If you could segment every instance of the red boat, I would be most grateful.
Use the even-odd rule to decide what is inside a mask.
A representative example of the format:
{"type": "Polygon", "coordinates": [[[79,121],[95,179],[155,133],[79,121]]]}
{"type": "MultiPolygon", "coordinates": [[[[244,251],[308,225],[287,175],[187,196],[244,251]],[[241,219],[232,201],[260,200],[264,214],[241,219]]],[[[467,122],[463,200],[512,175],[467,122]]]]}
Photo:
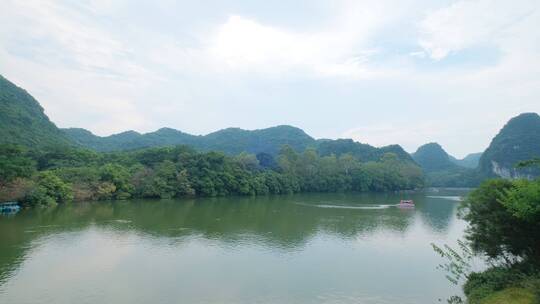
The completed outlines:
{"type": "Polygon", "coordinates": [[[415,206],[415,204],[413,200],[401,200],[398,206],[400,207],[409,208],[414,208],[415,206]]]}

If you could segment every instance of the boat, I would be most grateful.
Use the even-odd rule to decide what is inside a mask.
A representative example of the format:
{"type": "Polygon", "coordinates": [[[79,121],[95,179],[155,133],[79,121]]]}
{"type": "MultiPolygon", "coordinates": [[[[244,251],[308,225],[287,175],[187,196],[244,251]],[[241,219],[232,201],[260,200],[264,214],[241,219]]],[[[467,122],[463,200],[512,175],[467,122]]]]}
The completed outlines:
{"type": "Polygon", "coordinates": [[[0,213],[12,214],[18,212],[20,209],[20,207],[18,203],[16,202],[6,202],[4,203],[0,203],[0,213]]]}
{"type": "Polygon", "coordinates": [[[413,200],[400,200],[400,204],[399,202],[398,207],[407,208],[414,208],[415,206],[415,204],[413,200]]]}

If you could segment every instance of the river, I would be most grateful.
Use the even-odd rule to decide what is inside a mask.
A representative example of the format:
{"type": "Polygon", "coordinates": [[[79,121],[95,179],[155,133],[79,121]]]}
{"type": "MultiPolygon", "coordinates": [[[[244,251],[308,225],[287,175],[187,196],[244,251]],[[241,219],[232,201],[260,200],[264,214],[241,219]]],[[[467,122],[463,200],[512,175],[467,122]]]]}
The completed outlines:
{"type": "Polygon", "coordinates": [[[286,196],[206,198],[167,200],[141,200],[69,204],[48,209],[24,210],[13,216],[0,218],[0,303],[71,303],[242,303],[435,303],[459,292],[459,288],[451,285],[435,267],[443,261],[431,248],[430,242],[453,244],[462,237],[466,224],[455,216],[460,198],[466,192],[455,189],[431,193],[401,194],[302,194],[286,196]],[[413,198],[417,204],[415,209],[401,209],[395,206],[401,198],[413,198]]]}

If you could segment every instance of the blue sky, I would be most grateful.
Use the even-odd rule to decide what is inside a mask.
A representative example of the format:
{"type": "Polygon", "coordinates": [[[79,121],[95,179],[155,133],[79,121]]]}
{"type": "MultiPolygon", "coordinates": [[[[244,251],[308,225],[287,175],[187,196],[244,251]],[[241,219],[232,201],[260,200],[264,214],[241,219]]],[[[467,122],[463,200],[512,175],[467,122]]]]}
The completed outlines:
{"type": "Polygon", "coordinates": [[[492,138],[509,118],[523,112],[540,112],[540,3],[536,1],[489,1],[485,0],[449,1],[406,0],[398,1],[246,1],[139,1],[117,0],[67,1],[20,1],[0,0],[2,8],[0,12],[0,74],[26,89],[39,100],[52,120],[61,127],[84,127],[102,136],[130,129],[146,133],[165,126],[196,134],[204,134],[226,127],[254,129],[283,124],[298,126],[316,138],[350,138],[377,146],[398,143],[411,153],[422,143],[437,141],[455,157],[484,150],[492,138]]]}

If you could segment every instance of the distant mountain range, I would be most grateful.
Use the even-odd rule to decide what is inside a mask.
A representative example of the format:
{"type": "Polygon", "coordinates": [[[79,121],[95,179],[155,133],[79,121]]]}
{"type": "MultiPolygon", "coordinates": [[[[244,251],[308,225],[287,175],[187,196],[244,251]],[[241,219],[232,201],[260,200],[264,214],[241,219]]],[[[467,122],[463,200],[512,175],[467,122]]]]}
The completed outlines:
{"type": "Polygon", "coordinates": [[[228,128],[202,136],[191,135],[174,129],[163,128],[153,132],[142,134],[133,131],[129,131],[105,137],[99,137],[84,129],[74,128],[63,130],[71,140],[81,146],[104,152],[139,149],[143,148],[161,146],[188,145],[203,151],[215,150],[231,154],[238,154],[242,152],[255,153],[265,152],[271,154],[277,154],[282,145],[288,145],[298,151],[303,151],[308,147],[316,145],[316,140],[300,129],[290,126],[283,125],[265,129],[249,131],[237,128],[228,128]]]}
{"type": "Polygon", "coordinates": [[[393,145],[377,148],[367,144],[358,143],[350,139],[341,139],[333,140],[325,139],[317,140],[308,135],[302,130],[292,126],[282,125],[258,130],[245,130],[237,128],[231,128],[225,129],[205,135],[193,135],[169,128],[163,128],[153,132],[142,134],[133,131],[129,131],[104,137],[97,136],[84,129],[76,128],[62,129],[73,142],[80,146],[103,152],[130,150],[152,147],[182,145],[188,145],[202,151],[220,151],[233,155],[245,152],[254,154],[265,153],[276,155],[283,145],[288,145],[297,151],[303,151],[308,148],[316,149],[322,157],[333,154],[337,156],[348,153],[364,161],[377,161],[386,153],[395,153],[400,160],[413,161],[409,154],[399,145],[393,145]]]}
{"type": "Polygon", "coordinates": [[[245,130],[237,128],[228,128],[205,135],[193,135],[169,128],[163,128],[153,132],[143,134],[133,131],[129,131],[104,137],[96,136],[87,130],[79,128],[59,129],[50,121],[37,101],[24,90],[0,76],[0,144],[10,143],[36,148],[64,146],[78,146],[102,152],[120,151],[163,146],[187,145],[202,151],[220,151],[232,155],[246,152],[255,154],[262,153],[276,155],[284,144],[300,152],[308,148],[316,149],[323,156],[334,154],[338,156],[348,153],[363,161],[377,161],[387,152],[395,153],[400,160],[418,163],[427,175],[432,177],[438,183],[459,185],[483,178],[496,176],[508,178],[521,177],[528,177],[538,174],[537,169],[515,169],[515,163],[540,156],[540,116],[535,113],[525,113],[511,119],[495,137],[488,148],[484,153],[473,153],[460,160],[451,156],[437,143],[426,144],[410,155],[397,144],[379,148],[345,139],[330,140],[326,139],[315,139],[296,127],[284,125],[258,130],[245,130]]]}
{"type": "Polygon", "coordinates": [[[395,145],[379,148],[349,140],[317,140],[307,134],[301,129],[291,126],[284,125],[258,130],[245,130],[238,128],[228,128],[205,135],[193,135],[169,128],[162,128],[157,131],[143,134],[133,131],[128,131],[104,137],[96,136],[89,131],[81,128],[58,129],[48,118],[37,101],[25,91],[7,80],[0,75],[0,144],[5,143],[19,144],[33,148],[42,148],[62,146],[78,146],[102,152],[122,151],[153,147],[187,145],[202,151],[220,151],[232,155],[246,152],[255,154],[262,153],[276,155],[283,145],[288,145],[300,153],[307,148],[318,149],[322,155],[351,153],[356,157],[364,161],[378,161],[386,152],[393,152],[402,160],[412,162],[412,158],[400,146],[395,145]]]}

